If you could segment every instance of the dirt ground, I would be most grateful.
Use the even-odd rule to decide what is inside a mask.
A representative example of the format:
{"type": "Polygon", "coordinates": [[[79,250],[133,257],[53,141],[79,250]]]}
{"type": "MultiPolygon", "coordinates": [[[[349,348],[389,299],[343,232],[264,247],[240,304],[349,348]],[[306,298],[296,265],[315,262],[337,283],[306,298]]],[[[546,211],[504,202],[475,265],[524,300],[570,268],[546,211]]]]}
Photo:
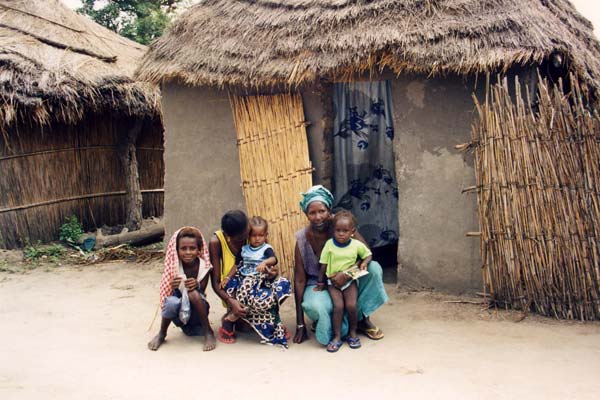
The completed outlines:
{"type": "MultiPolygon", "coordinates": [[[[304,399],[312,397],[379,399],[598,399],[600,394],[600,323],[562,322],[531,315],[520,322],[521,313],[483,309],[482,305],[453,303],[457,298],[424,293],[402,294],[389,284],[390,302],[374,315],[373,319],[387,334],[383,340],[376,342],[364,338],[362,349],[352,350],[345,345],[337,354],[329,354],[313,339],[301,345],[291,345],[288,350],[260,344],[252,333],[243,333],[236,345],[219,344],[215,352],[203,353],[200,338],[188,338],[172,326],[166,343],[156,352],[147,351],[146,344],[159,327],[157,323],[149,333],[148,328],[155,312],[161,263],[139,264],[115,262],[93,266],[42,267],[23,273],[0,272],[0,399],[88,399],[269,398],[304,399]]],[[[215,327],[223,310],[210,288],[211,322],[215,327]]],[[[294,327],[293,300],[283,306],[283,319],[289,327],[294,327]]]]}

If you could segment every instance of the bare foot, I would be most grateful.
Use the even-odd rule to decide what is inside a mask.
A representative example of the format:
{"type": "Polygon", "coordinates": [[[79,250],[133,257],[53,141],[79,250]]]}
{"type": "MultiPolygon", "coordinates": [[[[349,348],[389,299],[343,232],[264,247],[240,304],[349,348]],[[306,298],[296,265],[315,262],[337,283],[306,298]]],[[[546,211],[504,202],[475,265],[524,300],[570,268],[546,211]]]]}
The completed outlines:
{"type": "Polygon", "coordinates": [[[216,345],[216,340],[213,332],[211,331],[210,331],[206,333],[203,351],[210,351],[215,349],[216,345]]]}
{"type": "Polygon", "coordinates": [[[159,334],[157,334],[148,344],[148,349],[153,350],[151,351],[156,351],[165,341],[166,336],[159,334]]]}

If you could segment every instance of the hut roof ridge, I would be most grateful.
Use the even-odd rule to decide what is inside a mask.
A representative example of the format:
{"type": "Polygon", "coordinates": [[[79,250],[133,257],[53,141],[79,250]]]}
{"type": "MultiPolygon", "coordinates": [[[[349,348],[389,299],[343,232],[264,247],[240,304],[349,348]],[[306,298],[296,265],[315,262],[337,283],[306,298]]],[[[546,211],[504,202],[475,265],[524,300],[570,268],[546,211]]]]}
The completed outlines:
{"type": "Polygon", "coordinates": [[[178,81],[192,85],[228,85],[259,86],[284,84],[299,85],[323,77],[338,79],[368,70],[391,69],[397,73],[410,72],[433,74],[455,73],[466,74],[541,62],[555,52],[564,53],[582,78],[600,88],[600,45],[594,37],[591,23],[578,13],[568,0],[202,0],[179,17],[164,36],[154,42],[142,60],[138,75],[142,79],[156,83],[178,81]]]}

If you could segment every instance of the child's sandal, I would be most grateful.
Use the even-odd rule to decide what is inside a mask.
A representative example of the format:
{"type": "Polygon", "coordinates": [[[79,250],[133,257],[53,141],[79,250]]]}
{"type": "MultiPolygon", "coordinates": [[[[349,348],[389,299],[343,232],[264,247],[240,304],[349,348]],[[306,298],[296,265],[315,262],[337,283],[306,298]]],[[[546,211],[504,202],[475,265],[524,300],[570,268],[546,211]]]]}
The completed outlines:
{"type": "Polygon", "coordinates": [[[343,344],[343,342],[341,341],[333,341],[333,340],[329,342],[326,348],[327,352],[333,353],[338,351],[343,344]]]}
{"type": "Polygon", "coordinates": [[[356,337],[347,337],[347,339],[346,339],[350,348],[353,349],[357,349],[361,347],[361,343],[360,338],[356,337]]]}
{"type": "Polygon", "coordinates": [[[224,327],[220,327],[218,331],[217,339],[221,342],[227,344],[232,344],[236,342],[236,340],[234,332],[227,331],[224,327]]]}

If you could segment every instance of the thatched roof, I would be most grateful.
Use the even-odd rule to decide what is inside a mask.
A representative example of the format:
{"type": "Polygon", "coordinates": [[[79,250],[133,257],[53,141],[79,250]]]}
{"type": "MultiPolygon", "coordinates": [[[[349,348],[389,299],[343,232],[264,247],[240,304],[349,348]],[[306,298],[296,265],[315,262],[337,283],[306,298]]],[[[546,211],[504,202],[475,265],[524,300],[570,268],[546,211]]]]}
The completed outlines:
{"type": "Polygon", "coordinates": [[[133,73],[146,49],[145,47],[122,37],[67,8],[58,0],[0,0],[0,128],[8,126],[19,120],[27,120],[43,125],[56,121],[74,123],[80,120],[85,114],[107,111],[133,116],[158,116],[160,112],[159,105],[159,92],[155,86],[133,80],[133,73]]]}
{"type": "Polygon", "coordinates": [[[153,44],[141,64],[139,75],[142,79],[157,83],[175,80],[192,85],[228,85],[260,86],[284,83],[297,85],[323,77],[340,78],[353,74],[387,67],[399,74],[404,71],[431,74],[451,72],[462,74],[507,68],[516,64],[540,63],[555,51],[563,53],[578,73],[600,87],[600,45],[593,37],[591,23],[581,16],[567,0],[203,0],[176,20],[167,33],[153,44]]]}

